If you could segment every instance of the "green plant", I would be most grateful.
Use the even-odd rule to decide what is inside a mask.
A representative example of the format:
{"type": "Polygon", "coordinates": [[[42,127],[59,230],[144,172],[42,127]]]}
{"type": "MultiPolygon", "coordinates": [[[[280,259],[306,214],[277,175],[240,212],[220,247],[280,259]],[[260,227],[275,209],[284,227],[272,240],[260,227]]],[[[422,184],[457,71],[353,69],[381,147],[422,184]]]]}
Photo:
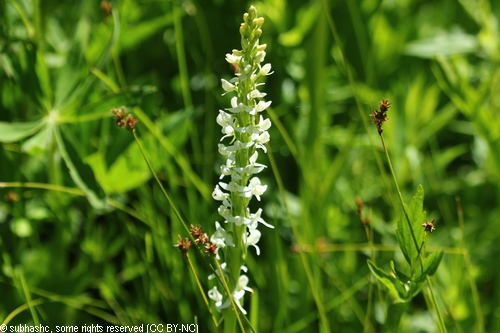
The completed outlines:
{"type": "Polygon", "coordinates": [[[384,332],[398,332],[398,326],[407,305],[421,290],[425,284],[429,283],[429,290],[434,309],[438,316],[438,322],[442,333],[447,331],[433,291],[430,278],[436,271],[443,255],[443,251],[437,251],[430,254],[425,254],[426,237],[428,233],[434,231],[434,220],[428,221],[426,217],[426,213],[423,209],[424,192],[423,187],[419,186],[409,205],[405,203],[402,197],[385,144],[383,136],[383,125],[388,119],[387,114],[390,104],[387,99],[380,102],[379,110],[372,111],[372,121],[377,127],[387,159],[402,208],[403,215],[398,220],[396,233],[399,246],[409,267],[409,272],[404,272],[395,268],[395,264],[391,260],[391,272],[387,273],[368,259],[368,265],[371,271],[382,284],[387,287],[393,301],[388,306],[384,328],[384,332]]]}

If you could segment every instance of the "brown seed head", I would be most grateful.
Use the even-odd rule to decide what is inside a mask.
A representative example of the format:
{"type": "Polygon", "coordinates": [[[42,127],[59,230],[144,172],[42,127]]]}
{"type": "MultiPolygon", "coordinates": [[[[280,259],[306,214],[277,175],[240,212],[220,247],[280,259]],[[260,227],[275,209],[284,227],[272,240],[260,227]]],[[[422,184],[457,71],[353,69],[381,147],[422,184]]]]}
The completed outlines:
{"type": "Polygon", "coordinates": [[[132,132],[135,130],[135,127],[138,121],[135,117],[130,114],[126,115],[125,113],[125,109],[123,106],[122,108],[116,109],[112,109],[111,111],[113,114],[116,121],[117,126],[128,130],[132,132]]]}
{"type": "Polygon", "coordinates": [[[192,223],[190,226],[190,231],[197,244],[206,244],[208,241],[209,243],[209,238],[207,234],[203,232],[200,226],[194,226],[192,223]]]}
{"type": "Polygon", "coordinates": [[[138,121],[137,118],[136,118],[130,114],[128,114],[126,119],[125,120],[125,128],[130,131],[133,132],[138,121]]]}
{"type": "Polygon", "coordinates": [[[386,112],[387,112],[390,107],[390,103],[387,99],[383,99],[385,100],[380,101],[379,107],[380,111],[385,113],[386,112]]]}
{"type": "Polygon", "coordinates": [[[192,224],[190,226],[190,232],[193,236],[195,238],[199,237],[202,233],[201,226],[196,226],[192,224]]]}
{"type": "Polygon", "coordinates": [[[125,110],[122,106],[122,108],[116,109],[113,108],[111,111],[114,115],[116,119],[123,119],[125,116],[125,110]]]}
{"type": "Polygon", "coordinates": [[[205,247],[206,249],[206,251],[205,252],[210,255],[215,257],[217,253],[217,246],[209,242],[207,242],[205,247]]]}
{"type": "Polygon", "coordinates": [[[372,120],[372,121],[377,127],[379,135],[383,134],[383,129],[382,127],[384,123],[384,122],[388,120],[386,113],[388,110],[390,106],[390,102],[386,99],[380,102],[379,107],[380,111],[376,110],[372,110],[371,114],[372,120]]]}
{"type": "Polygon", "coordinates": [[[185,237],[184,241],[180,235],[177,236],[179,236],[179,240],[175,246],[178,247],[183,256],[186,256],[187,254],[188,249],[191,247],[191,243],[189,239],[185,237]]]}

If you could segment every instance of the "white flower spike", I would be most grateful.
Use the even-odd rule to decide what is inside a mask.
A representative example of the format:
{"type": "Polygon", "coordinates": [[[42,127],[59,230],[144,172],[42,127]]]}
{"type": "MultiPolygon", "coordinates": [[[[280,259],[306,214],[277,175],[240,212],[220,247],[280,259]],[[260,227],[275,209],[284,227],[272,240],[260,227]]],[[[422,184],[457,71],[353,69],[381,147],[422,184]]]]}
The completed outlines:
{"type": "MultiPolygon", "coordinates": [[[[227,279],[230,293],[241,312],[246,315],[243,305],[244,293],[253,291],[248,286],[249,278],[242,274],[241,269],[245,272],[244,259],[250,246],[255,247],[256,253],[260,255],[260,249],[257,245],[261,237],[261,232],[257,229],[260,224],[273,229],[262,217],[263,209],[259,208],[255,213],[251,213],[248,206],[253,197],[260,201],[268,186],[262,183],[260,178],[254,176],[266,168],[265,164],[258,163],[259,149],[266,153],[266,145],[270,140],[269,130],[272,122],[264,117],[265,111],[272,103],[263,99],[268,95],[260,90],[265,83],[258,81],[272,73],[270,63],[264,64],[266,44],[259,44],[264,18],[258,17],[255,7],[251,6],[243,17],[244,21],[240,28],[242,50],[233,50],[231,54],[226,54],[226,60],[235,70],[235,76],[229,80],[221,79],[221,83],[224,94],[234,94],[230,101],[230,107],[220,110],[216,120],[221,127],[222,138],[218,150],[225,160],[220,167],[220,179],[226,179],[217,184],[212,194],[214,199],[221,202],[217,212],[224,220],[224,229],[219,222],[215,222],[216,230],[210,241],[218,247],[217,258],[222,261],[231,259],[231,262],[223,262],[221,266],[227,279]]],[[[209,297],[216,302],[217,311],[229,307],[230,300],[225,288],[220,285],[218,290],[216,286],[209,291],[209,297]]],[[[233,316],[235,311],[224,311],[224,315],[233,316]]],[[[216,272],[217,280],[220,284],[221,276],[216,272]]]]}

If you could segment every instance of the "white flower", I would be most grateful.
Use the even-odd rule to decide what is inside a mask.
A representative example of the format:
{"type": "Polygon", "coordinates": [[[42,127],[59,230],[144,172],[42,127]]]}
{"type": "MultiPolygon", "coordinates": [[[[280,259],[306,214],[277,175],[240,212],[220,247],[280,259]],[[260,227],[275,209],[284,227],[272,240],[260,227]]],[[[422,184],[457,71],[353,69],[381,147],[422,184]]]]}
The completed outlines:
{"type": "Polygon", "coordinates": [[[255,143],[256,148],[260,148],[263,149],[264,152],[267,152],[265,145],[270,140],[270,136],[268,132],[266,131],[260,134],[252,134],[251,138],[255,143]]]}
{"type": "Polygon", "coordinates": [[[260,76],[265,76],[270,75],[274,72],[271,72],[271,65],[272,64],[268,63],[266,64],[260,68],[260,70],[258,74],[260,76]]]}
{"type": "MultiPolygon", "coordinates": [[[[256,73],[251,75],[251,79],[254,83],[260,78],[263,76],[267,76],[272,74],[275,72],[271,72],[271,64],[268,63],[261,67],[259,64],[259,71],[256,73]]],[[[263,83],[259,83],[255,85],[257,86],[265,84],[263,83]]]]}
{"type": "Polygon", "coordinates": [[[227,156],[231,153],[227,150],[227,147],[226,146],[222,144],[218,144],[218,151],[221,155],[226,156],[227,156]]]}
{"type": "Polygon", "coordinates": [[[261,185],[261,180],[257,177],[253,177],[249,182],[249,186],[245,188],[243,192],[242,190],[241,196],[245,197],[249,197],[254,196],[260,201],[260,195],[261,195],[266,191],[267,187],[267,185],[261,185]]]}
{"type": "Polygon", "coordinates": [[[247,99],[263,98],[268,94],[258,91],[260,90],[254,89],[248,94],[247,95],[247,99]]]}
{"type": "Polygon", "coordinates": [[[222,304],[222,301],[223,297],[221,293],[218,290],[216,286],[213,287],[213,288],[208,291],[208,295],[212,300],[216,301],[216,304],[217,306],[222,304]]]}
{"type": "Polygon", "coordinates": [[[242,313],[246,315],[247,313],[243,308],[240,300],[244,298],[245,291],[253,292],[252,288],[247,287],[247,285],[249,281],[248,277],[244,275],[240,275],[237,285],[234,292],[232,294],[235,302],[238,307],[241,311],[242,313]]]}
{"type": "Polygon", "coordinates": [[[247,247],[250,246],[254,246],[256,250],[256,254],[259,255],[260,255],[260,248],[256,245],[260,239],[261,235],[261,233],[259,230],[255,229],[250,229],[249,235],[247,236],[246,243],[247,247]]]}
{"type": "MultiPolygon", "coordinates": [[[[245,290],[250,292],[254,292],[253,291],[251,288],[247,287],[249,280],[247,276],[245,275],[240,275],[238,282],[238,288],[242,289],[240,290],[245,290]]],[[[242,271],[243,269],[244,266],[242,266],[242,271]]],[[[246,270],[245,271],[246,273],[246,270]]]]}
{"type": "Polygon", "coordinates": [[[222,87],[225,91],[226,93],[222,94],[224,95],[229,92],[231,92],[237,90],[237,86],[232,84],[226,80],[225,79],[221,79],[222,87]]]}
{"type": "Polygon", "coordinates": [[[226,61],[231,64],[233,64],[238,63],[241,59],[241,55],[238,55],[240,56],[234,54],[235,53],[234,51],[236,50],[233,50],[233,54],[227,54],[226,55],[226,61]]]}
{"type": "Polygon", "coordinates": [[[218,201],[221,201],[226,200],[229,196],[229,194],[223,192],[219,187],[219,185],[217,185],[212,193],[213,200],[214,199],[218,201]]]}
{"type": "Polygon", "coordinates": [[[221,205],[220,207],[219,205],[218,212],[220,216],[221,216],[229,222],[234,222],[230,220],[233,220],[234,218],[231,214],[231,210],[227,207],[223,205],[221,205]]]}
{"type": "Polygon", "coordinates": [[[238,185],[236,182],[232,181],[228,183],[220,182],[219,183],[220,187],[221,187],[225,190],[231,192],[236,192],[240,193],[241,196],[247,197],[251,197],[251,195],[244,195],[244,193],[249,191],[249,188],[244,186],[238,185]]]}
{"type": "Polygon", "coordinates": [[[227,126],[223,128],[222,131],[222,132],[227,135],[222,136],[220,140],[221,141],[227,137],[234,137],[234,128],[231,126],[227,126]]]}
{"type": "Polygon", "coordinates": [[[255,152],[249,159],[249,164],[243,168],[235,168],[236,171],[241,173],[242,172],[246,173],[247,174],[255,174],[261,172],[264,168],[268,167],[267,166],[256,162],[258,156],[258,152],[256,150],[255,152]]]}
{"type": "Polygon", "coordinates": [[[244,143],[238,140],[236,140],[232,146],[225,146],[225,152],[229,152],[228,153],[246,149],[252,146],[253,146],[254,142],[250,142],[244,143]]]}
{"type": "Polygon", "coordinates": [[[219,114],[216,119],[217,123],[222,127],[232,126],[233,124],[233,116],[221,110],[219,110],[219,114]]]}
{"type": "Polygon", "coordinates": [[[221,174],[220,179],[221,179],[225,176],[230,176],[235,180],[241,180],[241,176],[237,173],[240,172],[234,167],[235,165],[235,157],[231,154],[226,161],[226,164],[220,166],[220,170],[221,174]]]}
{"type": "Polygon", "coordinates": [[[264,51],[258,51],[255,56],[255,60],[257,63],[261,63],[264,59],[266,55],[266,52],[264,51]]]}
{"type": "Polygon", "coordinates": [[[273,228],[275,227],[267,223],[261,218],[262,210],[263,209],[259,208],[256,213],[250,214],[250,219],[252,223],[249,227],[252,228],[256,229],[259,222],[266,226],[266,227],[273,228]]]}
{"type": "Polygon", "coordinates": [[[250,112],[254,109],[253,108],[242,103],[238,103],[238,99],[237,96],[234,96],[231,100],[231,104],[232,108],[226,108],[226,110],[232,113],[236,113],[235,114],[242,112],[250,112]]]}
{"type": "Polygon", "coordinates": [[[229,199],[230,195],[226,193],[225,193],[220,189],[218,185],[217,184],[212,194],[213,199],[217,200],[218,201],[222,201],[222,203],[224,206],[231,207],[230,198],[229,199]]]}
{"type": "Polygon", "coordinates": [[[219,312],[223,309],[228,307],[230,304],[230,302],[229,297],[223,304],[223,295],[218,291],[216,286],[215,286],[210,290],[209,289],[208,294],[209,298],[210,298],[216,302],[216,307],[219,312]]]}
{"type": "Polygon", "coordinates": [[[255,108],[256,113],[257,112],[261,112],[268,108],[271,105],[272,101],[264,102],[265,101],[260,101],[255,108]]]}
{"type": "Polygon", "coordinates": [[[216,229],[215,233],[211,236],[210,241],[219,248],[223,248],[227,245],[231,246],[235,246],[233,242],[232,237],[227,233],[225,229],[221,227],[219,222],[215,222],[216,229]]]}
{"type": "Polygon", "coordinates": [[[260,117],[259,122],[257,126],[260,130],[267,131],[271,126],[272,125],[270,119],[268,118],[264,120],[261,114],[260,117]]]}

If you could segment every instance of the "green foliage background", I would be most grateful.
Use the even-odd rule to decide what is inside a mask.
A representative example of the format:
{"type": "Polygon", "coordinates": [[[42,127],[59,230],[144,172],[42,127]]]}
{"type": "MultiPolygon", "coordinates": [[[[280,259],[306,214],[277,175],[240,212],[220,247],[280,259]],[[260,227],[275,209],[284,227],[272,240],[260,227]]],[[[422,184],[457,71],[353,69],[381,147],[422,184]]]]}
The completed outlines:
{"type": "MultiPolygon", "coordinates": [[[[389,267],[389,260],[405,261],[396,243],[395,225],[402,212],[384,160],[376,128],[370,122],[369,112],[385,97],[392,103],[384,135],[401,189],[408,201],[420,183],[424,186],[427,217],[436,219],[436,231],[428,236],[427,250],[444,250],[443,260],[432,280],[449,332],[495,332],[500,330],[500,271],[496,268],[499,254],[500,126],[500,1],[402,0],[297,1],[270,0],[253,3],[265,20],[261,41],[267,44],[267,58],[274,70],[264,88],[273,104],[268,115],[273,122],[269,147],[278,168],[268,168],[261,180],[270,186],[262,201],[266,221],[275,225],[275,230],[262,230],[261,255],[248,257],[250,285],[256,292],[245,299],[251,323],[258,332],[363,332],[379,332],[384,322],[388,291],[371,277],[366,261],[371,256],[379,266],[389,267]],[[373,231],[373,256],[354,201],[360,196],[373,231]],[[280,179],[286,192],[280,194],[280,179]]],[[[199,224],[210,235],[219,216],[211,192],[218,179],[220,127],[214,122],[219,110],[229,106],[229,96],[221,96],[220,79],[233,76],[224,55],[240,47],[239,24],[250,3],[224,0],[176,1],[123,0],[114,2],[108,14],[98,1],[0,0],[0,255],[0,318],[13,324],[24,323],[55,325],[169,323],[199,323],[201,332],[216,330],[187,263],[173,245],[187,235],[149,171],[131,134],[116,127],[109,110],[123,105],[140,120],[136,131],[156,172],[188,223],[199,224]]],[[[400,326],[402,332],[438,332],[434,311],[421,295],[414,299],[400,326]]],[[[205,291],[208,287],[209,261],[194,251],[190,254],[205,291]]]]}

